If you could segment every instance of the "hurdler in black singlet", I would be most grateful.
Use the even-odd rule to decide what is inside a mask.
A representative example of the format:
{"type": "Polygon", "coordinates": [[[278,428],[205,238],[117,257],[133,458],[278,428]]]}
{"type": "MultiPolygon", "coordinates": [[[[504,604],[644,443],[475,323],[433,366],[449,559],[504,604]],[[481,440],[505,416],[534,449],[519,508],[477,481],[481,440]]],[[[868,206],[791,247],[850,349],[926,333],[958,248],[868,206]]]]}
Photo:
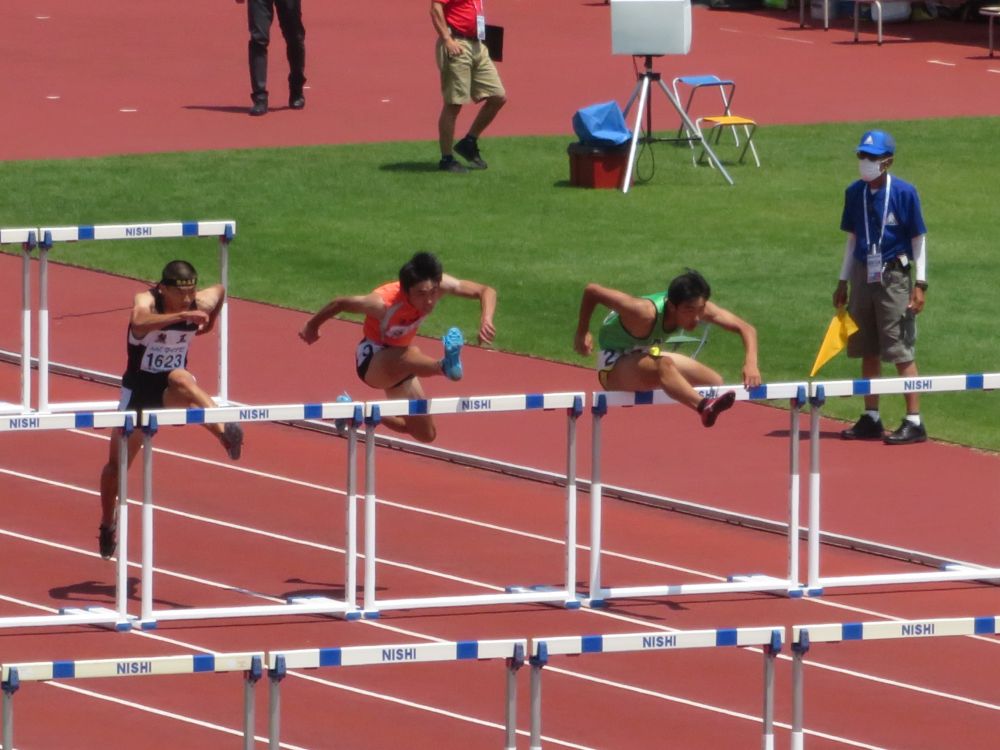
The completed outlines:
{"type": "MultiPolygon", "coordinates": [[[[151,332],[140,338],[134,336],[130,324],[127,331],[127,349],[128,357],[127,368],[122,378],[123,389],[120,409],[139,410],[146,408],[159,408],[163,406],[162,396],[167,387],[169,371],[187,367],[188,349],[198,329],[197,323],[181,321],[151,332]]],[[[163,298],[154,287],[152,291],[156,313],[163,314],[163,298]]],[[[190,310],[197,310],[196,305],[193,301],[190,310]]]]}

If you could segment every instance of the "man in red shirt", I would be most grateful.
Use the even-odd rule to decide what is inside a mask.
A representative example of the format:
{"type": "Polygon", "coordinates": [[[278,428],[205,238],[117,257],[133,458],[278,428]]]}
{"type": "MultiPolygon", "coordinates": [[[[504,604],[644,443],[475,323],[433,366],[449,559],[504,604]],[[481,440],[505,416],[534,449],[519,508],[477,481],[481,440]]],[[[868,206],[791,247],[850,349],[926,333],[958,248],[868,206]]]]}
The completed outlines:
{"type": "Polygon", "coordinates": [[[444,103],[438,120],[439,140],[442,157],[438,166],[443,172],[464,173],[469,169],[454,159],[453,151],[461,155],[473,169],[486,169],[487,163],[482,159],[478,146],[478,138],[489,125],[506,102],[506,93],[485,44],[485,19],[482,0],[431,0],[431,19],[438,36],[436,51],[444,103]],[[466,136],[453,145],[456,122],[462,106],[470,102],[483,102],[466,136]]]}
{"type": "MultiPolygon", "coordinates": [[[[493,319],[497,295],[493,288],[473,281],[460,280],[443,273],[441,262],[431,253],[419,252],[399,270],[399,281],[383,284],[367,295],[335,298],[309,320],[298,335],[309,345],[319,339],[319,329],[324,322],[343,312],[365,315],[364,336],[356,350],[356,370],[360,379],[373,388],[382,389],[390,399],[426,399],[419,377],[443,375],[458,381],[463,374],[459,353],[464,342],[460,329],[452,328],[443,337],[444,357],[438,360],[428,356],[412,343],[420,324],[433,310],[442,296],[448,294],[480,300],[481,318],[478,336],[480,343],[490,343],[495,335],[493,319]]],[[[390,429],[407,434],[422,442],[432,442],[436,437],[436,429],[431,416],[385,417],[380,422],[390,429]]]]}

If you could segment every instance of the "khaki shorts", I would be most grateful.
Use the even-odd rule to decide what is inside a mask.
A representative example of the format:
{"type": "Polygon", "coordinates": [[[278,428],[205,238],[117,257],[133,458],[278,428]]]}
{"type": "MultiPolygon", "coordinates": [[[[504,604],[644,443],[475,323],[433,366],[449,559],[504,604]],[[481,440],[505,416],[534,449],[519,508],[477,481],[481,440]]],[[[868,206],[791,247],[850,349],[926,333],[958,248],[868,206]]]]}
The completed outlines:
{"type": "Polygon", "coordinates": [[[852,265],[848,311],[860,329],[847,340],[847,355],[853,358],[878,355],[883,362],[895,364],[915,361],[916,322],[914,315],[907,309],[912,289],[912,284],[909,272],[896,268],[888,268],[883,274],[883,284],[868,284],[866,278],[866,265],[857,261],[852,265]]]}
{"type": "Polygon", "coordinates": [[[437,61],[440,73],[442,97],[446,104],[461,105],[479,101],[491,97],[505,97],[505,91],[485,44],[479,41],[462,38],[454,39],[462,48],[462,53],[454,57],[448,57],[442,41],[438,40],[436,48],[437,61]]]}

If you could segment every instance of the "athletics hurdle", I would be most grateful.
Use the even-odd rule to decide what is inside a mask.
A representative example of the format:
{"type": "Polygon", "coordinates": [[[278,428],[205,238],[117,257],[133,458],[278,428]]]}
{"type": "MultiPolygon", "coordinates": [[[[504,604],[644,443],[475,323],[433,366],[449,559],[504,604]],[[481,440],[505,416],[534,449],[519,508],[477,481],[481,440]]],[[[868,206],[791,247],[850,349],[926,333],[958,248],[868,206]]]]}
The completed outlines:
{"type": "Polygon", "coordinates": [[[585,601],[589,606],[600,606],[610,598],[722,593],[783,591],[792,596],[800,596],[798,547],[799,527],[799,413],[806,400],[807,383],[764,384],[747,390],[742,385],[695,388],[704,397],[713,397],[727,390],[735,390],[738,401],[790,400],[790,454],[788,512],[788,523],[728,513],[677,500],[665,500],[664,505],[679,510],[697,510],[699,514],[785,532],[788,539],[788,569],[786,578],[759,575],[733,576],[727,582],[620,587],[604,587],[601,580],[602,510],[604,487],[601,478],[601,423],[609,408],[673,404],[678,403],[661,391],[629,392],[597,392],[593,393],[592,419],[591,538],[589,593],[585,601]]]}
{"type": "Polygon", "coordinates": [[[810,402],[810,451],[808,565],[807,594],[819,595],[827,588],[850,586],[1000,579],[1000,568],[944,559],[871,541],[832,535],[822,531],[821,514],[820,427],[821,409],[828,397],[900,394],[913,392],[934,393],[1000,389],[1000,373],[989,373],[878,379],[817,382],[811,383],[810,402]],[[834,540],[842,544],[849,543],[851,547],[885,555],[900,556],[925,564],[935,564],[945,569],[915,573],[893,574],[874,574],[822,577],[820,569],[820,539],[834,540]]]}
{"type": "MultiPolygon", "coordinates": [[[[0,413],[27,412],[31,410],[31,379],[30,375],[31,324],[30,289],[30,254],[37,244],[37,229],[32,228],[18,229],[0,229],[0,245],[11,244],[20,244],[22,248],[22,275],[21,296],[22,300],[21,327],[21,351],[20,356],[21,372],[20,393],[21,403],[19,408],[14,404],[0,401],[0,413]]],[[[4,354],[13,355],[12,360],[18,357],[12,353],[4,352],[4,354]]]]}
{"type": "Polygon", "coordinates": [[[516,750],[516,674],[525,661],[526,639],[507,639],[503,640],[488,640],[325,648],[284,651],[269,651],[268,656],[269,700],[269,750],[278,750],[280,746],[280,721],[281,701],[280,684],[289,669],[314,669],[326,667],[465,661],[481,661],[501,659],[506,660],[505,750],[516,750]]]}
{"type": "Polygon", "coordinates": [[[144,629],[154,629],[159,621],[303,614],[341,614],[347,619],[357,619],[356,594],[357,587],[356,504],[356,479],[357,427],[363,420],[363,404],[356,402],[307,404],[147,410],[142,414],[143,442],[143,477],[141,611],[140,626],[144,629]],[[284,604],[169,609],[153,610],[153,555],[154,551],[153,494],[153,451],[152,440],[159,427],[169,425],[198,425],[227,423],[300,421],[305,419],[318,420],[342,419],[350,422],[348,431],[345,503],[346,509],[344,591],[344,601],[324,597],[295,598],[284,604]]]}
{"type": "Polygon", "coordinates": [[[793,626],[791,648],[792,652],[793,706],[793,716],[791,750],[802,750],[804,746],[804,729],[803,720],[804,694],[803,661],[812,644],[868,640],[924,638],[951,636],[994,635],[1000,633],[1000,617],[988,616],[969,618],[950,618],[900,621],[887,621],[802,625],[793,626]]]}
{"type": "Polygon", "coordinates": [[[216,673],[244,671],[244,699],[243,750],[251,750],[254,744],[254,686],[262,675],[263,652],[244,653],[209,653],[173,656],[21,663],[0,665],[2,678],[3,722],[3,748],[13,749],[13,697],[22,682],[97,678],[216,673]]]}
{"type": "Polygon", "coordinates": [[[542,671],[552,656],[560,655],[573,656],[595,653],[615,653],[665,651],[733,646],[740,647],[762,647],[764,658],[763,677],[762,750],[774,750],[773,712],[774,696],[774,661],[781,648],[784,629],[778,626],[689,631],[674,631],[662,633],[647,632],[623,634],[538,638],[532,639],[530,659],[531,750],[541,750],[541,689],[542,671]]]}
{"type": "Polygon", "coordinates": [[[576,421],[583,410],[584,393],[565,393],[526,394],[367,402],[366,407],[365,489],[365,541],[364,617],[377,617],[381,610],[522,603],[560,602],[567,608],[579,607],[576,589],[576,536],[577,516],[576,493],[576,421]],[[564,586],[551,588],[510,586],[502,593],[429,597],[418,597],[376,600],[376,508],[375,485],[375,428],[383,416],[400,416],[514,412],[524,412],[565,409],[567,414],[566,514],[564,586]]]}
{"type": "Polygon", "coordinates": [[[119,225],[89,225],[58,227],[43,227],[39,229],[39,297],[38,408],[39,412],[56,411],[72,411],[89,408],[116,408],[117,402],[51,404],[49,396],[49,371],[56,371],[85,376],[105,383],[120,383],[120,376],[52,362],[49,358],[48,256],[55,243],[95,240],[128,240],[162,238],[219,237],[220,282],[226,287],[227,297],[223,302],[217,320],[219,349],[217,401],[228,403],[228,341],[229,337],[228,316],[228,247],[236,232],[236,223],[232,220],[141,223],[119,225]]]}
{"type": "MultiPolygon", "coordinates": [[[[118,630],[131,629],[131,622],[127,610],[128,507],[127,502],[127,440],[122,440],[119,447],[118,518],[119,540],[116,563],[116,609],[96,608],[81,609],[69,608],[56,615],[0,617],[0,628],[79,624],[84,625],[112,625],[118,630]]],[[[73,429],[121,428],[126,434],[131,434],[136,418],[135,412],[90,412],[47,414],[29,412],[21,415],[5,415],[0,418],[0,432],[28,432],[73,429]]]]}

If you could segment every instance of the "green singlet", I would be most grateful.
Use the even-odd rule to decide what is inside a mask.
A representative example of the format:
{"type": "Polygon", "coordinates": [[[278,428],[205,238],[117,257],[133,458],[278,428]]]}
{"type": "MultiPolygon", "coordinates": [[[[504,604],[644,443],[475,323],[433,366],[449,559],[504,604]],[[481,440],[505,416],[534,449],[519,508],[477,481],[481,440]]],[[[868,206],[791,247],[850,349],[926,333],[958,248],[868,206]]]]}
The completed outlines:
{"type": "Polygon", "coordinates": [[[628,351],[661,343],[668,337],[668,333],[663,329],[663,320],[667,294],[665,291],[649,295],[643,295],[640,299],[649,299],[654,303],[656,310],[656,318],[650,329],[650,334],[644,338],[638,338],[628,333],[622,325],[619,314],[613,311],[606,316],[598,332],[598,348],[604,351],[628,351]]]}

